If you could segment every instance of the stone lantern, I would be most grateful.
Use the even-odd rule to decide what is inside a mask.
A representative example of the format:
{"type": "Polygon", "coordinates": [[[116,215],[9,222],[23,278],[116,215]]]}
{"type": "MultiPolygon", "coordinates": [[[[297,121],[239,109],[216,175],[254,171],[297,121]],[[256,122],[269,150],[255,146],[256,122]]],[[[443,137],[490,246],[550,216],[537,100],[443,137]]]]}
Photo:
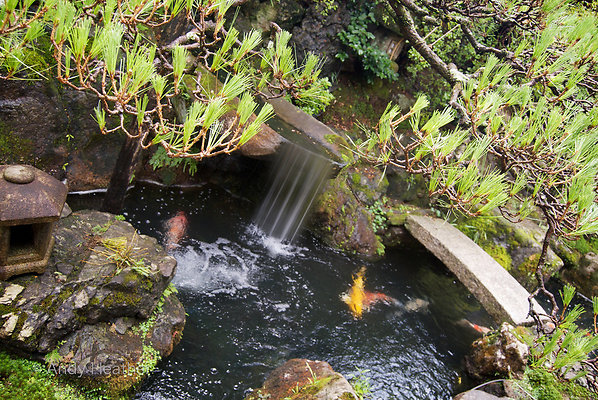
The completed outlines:
{"type": "Polygon", "coordinates": [[[44,172],[31,166],[21,165],[0,165],[0,280],[4,280],[14,275],[34,272],[43,273],[50,256],[54,241],[52,231],[54,224],[59,218],[67,196],[67,187],[56,179],[44,172]]]}

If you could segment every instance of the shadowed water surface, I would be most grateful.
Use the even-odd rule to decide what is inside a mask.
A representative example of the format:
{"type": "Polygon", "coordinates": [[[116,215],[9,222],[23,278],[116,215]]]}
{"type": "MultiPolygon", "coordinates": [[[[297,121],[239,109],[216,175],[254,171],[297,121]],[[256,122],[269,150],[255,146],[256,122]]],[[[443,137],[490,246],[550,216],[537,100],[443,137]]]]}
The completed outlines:
{"type": "Polygon", "coordinates": [[[322,244],[307,233],[301,234],[294,246],[283,245],[265,236],[251,224],[255,205],[212,186],[184,191],[138,185],[129,195],[124,214],[139,231],[163,239],[163,223],[181,210],[188,214],[189,232],[174,252],[179,264],[175,282],[188,316],[182,341],[170,357],[160,363],[138,395],[139,399],[243,399],[251,387],[260,387],[268,373],[288,359],[297,357],[328,361],[339,373],[350,374],[361,368],[370,377],[374,399],[448,399],[466,383],[459,384],[462,358],[474,337],[472,333],[454,323],[463,317],[479,323],[488,323],[488,317],[466,290],[431,256],[424,252],[392,252],[382,261],[368,262],[339,253],[322,244]],[[359,320],[354,319],[339,296],[351,286],[352,277],[362,266],[366,266],[366,290],[384,292],[404,303],[417,297],[430,301],[429,310],[420,312],[404,312],[400,307],[383,304],[376,305],[359,320]]]}

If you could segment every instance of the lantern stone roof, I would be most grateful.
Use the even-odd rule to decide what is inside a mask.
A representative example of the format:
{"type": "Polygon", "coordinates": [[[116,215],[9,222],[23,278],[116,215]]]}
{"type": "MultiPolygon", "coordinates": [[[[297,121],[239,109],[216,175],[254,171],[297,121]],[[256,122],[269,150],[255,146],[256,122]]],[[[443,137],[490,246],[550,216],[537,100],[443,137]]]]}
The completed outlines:
{"type": "Polygon", "coordinates": [[[50,175],[36,168],[26,165],[0,165],[0,225],[8,225],[50,222],[59,218],[67,196],[67,189],[65,185],[50,175]]]}

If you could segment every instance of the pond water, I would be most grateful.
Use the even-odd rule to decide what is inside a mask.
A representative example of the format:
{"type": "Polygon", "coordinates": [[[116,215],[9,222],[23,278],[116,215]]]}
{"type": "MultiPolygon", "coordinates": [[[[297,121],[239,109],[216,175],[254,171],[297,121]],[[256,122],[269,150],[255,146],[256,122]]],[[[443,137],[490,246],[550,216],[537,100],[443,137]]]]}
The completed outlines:
{"type": "Polygon", "coordinates": [[[261,385],[269,372],[290,358],[306,358],[328,361],[337,372],[348,375],[361,370],[370,380],[374,399],[450,399],[452,395],[469,387],[460,364],[476,334],[455,323],[463,318],[482,324],[490,324],[489,318],[469,293],[434,257],[423,251],[391,251],[383,261],[369,262],[336,251],[321,243],[308,232],[301,233],[293,245],[283,245],[263,235],[252,223],[257,204],[213,186],[180,190],[138,184],[129,194],[123,215],[142,233],[164,239],[164,222],[178,211],[186,211],[189,222],[188,234],[173,252],[178,261],[178,270],[174,281],[188,316],[183,338],[170,357],[162,361],[137,395],[137,399],[243,399],[250,389],[261,385]],[[405,304],[414,299],[425,299],[430,306],[417,312],[407,312],[397,305],[377,304],[359,320],[354,318],[340,297],[351,285],[353,276],[362,266],[366,267],[366,289],[387,294],[405,304]]]}

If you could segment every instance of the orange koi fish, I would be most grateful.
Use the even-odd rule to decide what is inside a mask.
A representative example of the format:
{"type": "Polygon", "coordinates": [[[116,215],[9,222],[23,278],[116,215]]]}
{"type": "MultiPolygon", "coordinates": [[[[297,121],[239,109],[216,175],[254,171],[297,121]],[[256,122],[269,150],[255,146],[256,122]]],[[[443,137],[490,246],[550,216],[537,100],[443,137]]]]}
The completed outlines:
{"type": "Polygon", "coordinates": [[[372,292],[366,291],[364,287],[365,275],[365,267],[362,267],[358,273],[353,277],[353,284],[349,291],[343,294],[341,298],[349,307],[351,311],[356,318],[360,318],[365,310],[365,311],[369,310],[372,305],[378,302],[383,302],[389,304],[400,304],[396,299],[380,292],[372,292]]]}
{"type": "Polygon", "coordinates": [[[185,235],[187,231],[188,223],[187,217],[184,211],[179,211],[175,216],[167,220],[165,223],[166,234],[165,235],[165,246],[167,250],[173,250],[177,246],[180,241],[185,235]]]}
{"type": "Polygon", "coordinates": [[[472,329],[478,333],[482,335],[486,335],[487,334],[492,330],[488,328],[474,323],[473,323],[466,319],[462,319],[458,321],[457,320],[457,325],[472,329]]]}

